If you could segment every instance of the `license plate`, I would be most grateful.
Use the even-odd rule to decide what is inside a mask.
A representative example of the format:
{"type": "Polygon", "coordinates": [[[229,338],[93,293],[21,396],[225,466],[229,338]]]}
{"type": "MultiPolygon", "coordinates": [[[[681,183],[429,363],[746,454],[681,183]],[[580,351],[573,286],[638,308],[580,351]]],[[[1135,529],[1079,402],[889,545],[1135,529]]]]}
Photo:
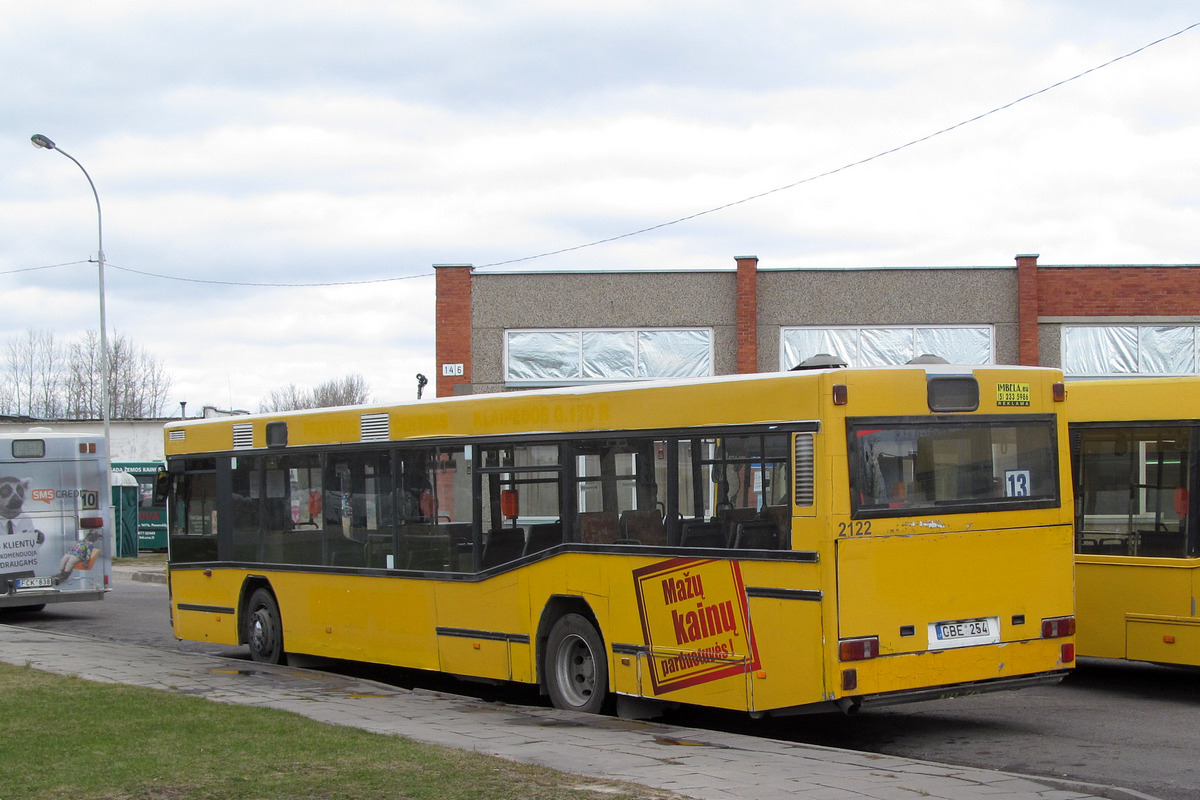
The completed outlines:
{"type": "Polygon", "coordinates": [[[938,622],[929,624],[929,649],[940,649],[999,643],[1000,639],[999,617],[973,619],[938,622]]]}
{"type": "Polygon", "coordinates": [[[44,577],[39,577],[17,578],[15,588],[18,591],[30,589],[53,588],[53,578],[49,576],[44,577]]]}

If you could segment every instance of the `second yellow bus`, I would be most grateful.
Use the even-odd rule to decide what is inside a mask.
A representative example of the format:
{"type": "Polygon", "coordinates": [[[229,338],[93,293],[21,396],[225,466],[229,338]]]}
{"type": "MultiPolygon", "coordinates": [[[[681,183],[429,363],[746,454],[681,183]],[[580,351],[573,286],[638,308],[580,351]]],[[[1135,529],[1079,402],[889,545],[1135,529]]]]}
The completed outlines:
{"type": "Polygon", "coordinates": [[[1200,549],[1197,542],[1197,452],[1200,430],[1200,378],[1129,378],[1071,382],[1068,400],[1076,503],[1078,644],[1079,655],[1200,666],[1200,620],[1195,602],[1200,590],[1200,549]]]}

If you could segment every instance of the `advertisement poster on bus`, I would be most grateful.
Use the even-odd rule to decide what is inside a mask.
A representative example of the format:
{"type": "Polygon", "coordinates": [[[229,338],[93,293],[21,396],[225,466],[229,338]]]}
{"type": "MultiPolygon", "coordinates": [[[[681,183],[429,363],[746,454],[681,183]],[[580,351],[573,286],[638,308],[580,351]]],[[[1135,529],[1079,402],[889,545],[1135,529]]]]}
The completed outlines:
{"type": "Polygon", "coordinates": [[[744,586],[738,562],[729,560],[678,558],[660,562],[635,570],[633,574],[642,627],[649,653],[649,674],[656,695],[748,672],[759,668],[759,658],[751,624],[744,586]]]}
{"type": "Polygon", "coordinates": [[[11,592],[58,589],[62,591],[102,589],[105,560],[103,528],[88,531],[80,530],[77,521],[82,513],[95,512],[94,518],[99,518],[102,510],[100,493],[97,488],[79,486],[80,480],[75,470],[65,470],[60,462],[0,463],[0,581],[11,582],[11,592]]]}

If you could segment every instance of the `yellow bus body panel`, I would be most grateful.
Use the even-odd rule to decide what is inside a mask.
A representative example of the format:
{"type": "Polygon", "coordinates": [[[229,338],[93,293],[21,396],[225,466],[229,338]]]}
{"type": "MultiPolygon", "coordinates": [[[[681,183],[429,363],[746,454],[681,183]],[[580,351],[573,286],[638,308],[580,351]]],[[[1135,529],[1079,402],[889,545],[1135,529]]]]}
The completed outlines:
{"type": "Polygon", "coordinates": [[[181,639],[211,642],[217,644],[238,645],[238,598],[243,581],[242,574],[236,570],[212,570],[211,576],[206,576],[202,570],[171,570],[170,577],[172,604],[172,619],[176,637],[181,639]],[[189,606],[224,608],[229,610],[217,613],[207,610],[192,610],[189,606]],[[180,602],[178,598],[186,598],[186,603],[180,602]]]}
{"type": "Polygon", "coordinates": [[[866,538],[838,542],[839,638],[878,636],[882,655],[927,650],[929,623],[993,617],[1000,618],[1002,642],[1041,637],[1040,619],[1072,614],[1072,552],[1069,526],[1052,528],[1016,529],[980,532],[967,536],[952,533],[916,534],[906,537],[866,538]],[[1036,594],[1020,588],[1030,586],[1043,587],[1036,594]],[[1012,625],[1014,616],[1024,617],[1024,624],[1012,625]],[[900,634],[907,625],[914,629],[911,635],[900,634]],[[1040,554],[1036,560],[1027,557],[1032,551],[1040,554]]]}
{"type": "Polygon", "coordinates": [[[1061,662],[1061,647],[1070,639],[1033,639],[980,647],[968,647],[881,657],[869,660],[842,663],[838,669],[856,669],[858,687],[856,691],[841,694],[868,695],[891,692],[902,692],[917,686],[929,687],[944,686],[948,687],[968,681],[1007,678],[1043,672],[1049,669],[1065,669],[1074,667],[1074,662],[1066,663],[1061,662]]]}
{"type": "MultiPolygon", "coordinates": [[[[1080,656],[1129,659],[1183,665],[1200,665],[1200,619],[1197,615],[1197,598],[1200,593],[1200,559],[1076,554],[1077,648],[1080,656]]],[[[1166,426],[1193,425],[1200,421],[1200,377],[1085,380],[1068,384],[1067,414],[1069,423],[1160,423],[1166,426]]]]}
{"type": "Polygon", "coordinates": [[[1200,664],[1200,619],[1196,615],[1195,605],[1200,577],[1200,560],[1078,555],[1076,572],[1078,602],[1077,617],[1077,641],[1080,655],[1108,658],[1122,658],[1178,664],[1200,664]],[[1163,641],[1173,635],[1175,642],[1163,641]]]}

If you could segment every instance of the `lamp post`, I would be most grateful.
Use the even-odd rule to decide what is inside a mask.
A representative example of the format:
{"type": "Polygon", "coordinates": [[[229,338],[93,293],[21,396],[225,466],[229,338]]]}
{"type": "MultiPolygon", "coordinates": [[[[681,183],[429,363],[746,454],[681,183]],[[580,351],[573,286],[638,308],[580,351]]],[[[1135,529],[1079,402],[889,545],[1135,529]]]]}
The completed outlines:
{"type": "Polygon", "coordinates": [[[87,178],[96,202],[98,230],[98,249],[97,258],[99,282],[100,340],[100,360],[103,426],[105,451],[105,481],[107,491],[111,481],[111,457],[110,414],[109,410],[110,398],[107,339],[106,330],[104,257],[101,208],[99,198],[94,183],[81,163],[69,154],[57,147],[53,141],[41,134],[35,134],[30,138],[34,147],[55,150],[75,163],[87,178]]]}

